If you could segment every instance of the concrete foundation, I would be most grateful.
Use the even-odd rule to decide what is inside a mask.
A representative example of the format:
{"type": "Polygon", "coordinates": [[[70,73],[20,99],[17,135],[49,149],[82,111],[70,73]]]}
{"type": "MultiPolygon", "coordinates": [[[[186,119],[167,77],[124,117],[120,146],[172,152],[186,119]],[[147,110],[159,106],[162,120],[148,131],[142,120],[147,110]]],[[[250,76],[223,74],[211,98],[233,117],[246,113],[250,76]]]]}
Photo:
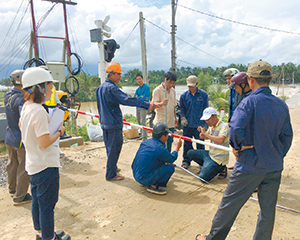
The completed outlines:
{"type": "Polygon", "coordinates": [[[79,136],[77,137],[73,137],[65,139],[59,141],[59,146],[62,147],[70,147],[72,145],[77,143],[79,145],[83,145],[83,137],[79,136]]]}

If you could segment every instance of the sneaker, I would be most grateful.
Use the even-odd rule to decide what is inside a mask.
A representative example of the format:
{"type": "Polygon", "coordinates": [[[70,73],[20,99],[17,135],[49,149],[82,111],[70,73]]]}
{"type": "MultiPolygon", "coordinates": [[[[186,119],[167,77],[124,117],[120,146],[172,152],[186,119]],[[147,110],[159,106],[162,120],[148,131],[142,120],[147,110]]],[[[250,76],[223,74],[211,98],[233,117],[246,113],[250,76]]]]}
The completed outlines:
{"type": "Polygon", "coordinates": [[[148,192],[159,195],[164,195],[168,192],[167,191],[159,188],[160,187],[155,187],[155,188],[151,186],[150,185],[147,189],[148,192]]]}
{"type": "Polygon", "coordinates": [[[22,205],[28,203],[30,203],[32,200],[32,198],[30,194],[28,193],[27,193],[24,198],[21,202],[13,202],[14,207],[15,206],[22,205]]]}
{"type": "Polygon", "coordinates": [[[55,235],[55,240],[71,240],[71,239],[70,235],[67,234],[62,236],[61,237],[57,235],[55,235]]]}
{"type": "MultiPolygon", "coordinates": [[[[59,230],[55,232],[56,239],[64,239],[61,237],[65,236],[65,234],[66,233],[62,230],[59,230]]],[[[42,238],[40,236],[36,235],[36,240],[42,240],[42,238]]],[[[68,236],[70,235],[66,235],[67,236],[68,236]]]]}

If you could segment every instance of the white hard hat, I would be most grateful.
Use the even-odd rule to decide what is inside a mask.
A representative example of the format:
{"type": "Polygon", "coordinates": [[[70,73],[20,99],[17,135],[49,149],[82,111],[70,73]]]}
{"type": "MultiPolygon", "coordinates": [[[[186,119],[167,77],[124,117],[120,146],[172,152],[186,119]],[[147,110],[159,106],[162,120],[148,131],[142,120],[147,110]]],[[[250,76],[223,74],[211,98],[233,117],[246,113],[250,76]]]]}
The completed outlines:
{"type": "Polygon", "coordinates": [[[23,89],[26,88],[46,82],[57,82],[55,79],[54,81],[50,73],[46,70],[42,68],[38,67],[32,67],[26,69],[22,77],[22,81],[23,89]]]}

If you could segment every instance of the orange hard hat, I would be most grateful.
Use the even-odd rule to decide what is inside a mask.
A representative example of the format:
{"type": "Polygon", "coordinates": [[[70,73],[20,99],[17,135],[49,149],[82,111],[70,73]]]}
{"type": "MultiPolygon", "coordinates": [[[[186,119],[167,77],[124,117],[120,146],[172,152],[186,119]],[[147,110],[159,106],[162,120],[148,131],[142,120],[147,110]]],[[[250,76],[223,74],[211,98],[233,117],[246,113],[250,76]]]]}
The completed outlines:
{"type": "Polygon", "coordinates": [[[105,72],[110,73],[119,73],[123,74],[121,67],[122,66],[118,63],[116,62],[113,62],[109,63],[106,67],[105,72]]]}

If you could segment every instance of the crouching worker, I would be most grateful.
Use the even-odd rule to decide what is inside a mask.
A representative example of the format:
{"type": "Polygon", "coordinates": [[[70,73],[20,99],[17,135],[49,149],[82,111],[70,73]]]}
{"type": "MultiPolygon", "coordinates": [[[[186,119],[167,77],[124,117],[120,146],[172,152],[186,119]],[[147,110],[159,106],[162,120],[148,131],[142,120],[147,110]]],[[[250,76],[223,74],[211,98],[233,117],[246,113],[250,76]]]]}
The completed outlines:
{"type": "Polygon", "coordinates": [[[153,128],[152,138],[142,142],[132,164],[133,176],[137,182],[144,186],[148,186],[147,191],[156,194],[162,195],[166,194],[166,190],[159,188],[162,187],[166,187],[167,184],[175,169],[174,168],[173,162],[177,159],[179,150],[182,145],[181,139],[175,142],[175,150],[171,153],[166,149],[166,144],[168,137],[168,133],[172,133],[171,132],[166,124],[160,122],[155,124],[153,128]]]}
{"type": "MultiPolygon", "coordinates": [[[[209,151],[205,150],[189,150],[188,153],[189,158],[193,160],[199,164],[201,169],[199,175],[199,177],[207,182],[214,178],[219,173],[218,179],[227,178],[227,169],[226,164],[228,164],[229,158],[229,152],[225,150],[217,149],[219,148],[210,147],[209,151]]],[[[198,131],[200,131],[200,138],[205,139],[209,139],[213,143],[221,145],[225,147],[229,147],[228,138],[229,140],[229,128],[227,124],[218,119],[216,109],[209,107],[204,110],[202,115],[201,120],[205,120],[209,127],[208,131],[207,133],[203,127],[199,127],[198,131]]]]}

